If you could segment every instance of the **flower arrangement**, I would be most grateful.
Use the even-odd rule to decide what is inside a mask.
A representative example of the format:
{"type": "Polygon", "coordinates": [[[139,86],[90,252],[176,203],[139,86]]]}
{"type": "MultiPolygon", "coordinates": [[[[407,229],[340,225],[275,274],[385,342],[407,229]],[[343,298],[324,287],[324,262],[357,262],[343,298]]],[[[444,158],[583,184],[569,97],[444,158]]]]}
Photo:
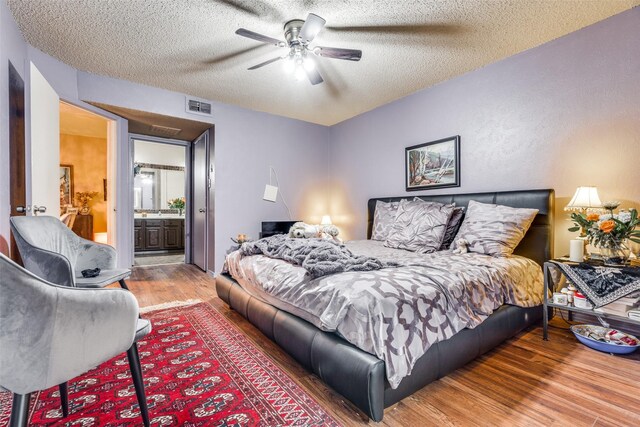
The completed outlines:
{"type": "Polygon", "coordinates": [[[88,192],[76,192],[75,196],[79,203],[80,201],[81,207],[80,214],[84,215],[88,215],[90,212],[89,203],[93,198],[99,194],[98,192],[94,191],[90,191],[88,192]]]}
{"type": "Polygon", "coordinates": [[[169,208],[173,209],[177,209],[181,210],[185,208],[185,205],[186,201],[185,197],[180,197],[182,198],[169,199],[168,204],[169,208]]]}
{"type": "Polygon", "coordinates": [[[635,230],[640,224],[637,209],[621,210],[617,214],[613,212],[621,204],[615,201],[602,204],[606,213],[597,213],[593,212],[583,213],[572,213],[571,218],[575,225],[568,230],[574,232],[582,229],[589,243],[597,247],[618,251],[624,247],[624,243],[627,239],[636,243],[640,243],[640,230],[635,230]]]}

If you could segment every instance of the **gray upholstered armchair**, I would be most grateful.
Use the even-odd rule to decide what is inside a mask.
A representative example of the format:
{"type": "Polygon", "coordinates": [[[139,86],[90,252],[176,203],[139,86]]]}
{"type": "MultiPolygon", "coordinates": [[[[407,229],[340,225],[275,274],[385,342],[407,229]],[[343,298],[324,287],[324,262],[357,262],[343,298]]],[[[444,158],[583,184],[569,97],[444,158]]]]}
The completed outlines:
{"type": "Polygon", "coordinates": [[[22,216],[10,218],[12,230],[21,256],[26,268],[33,273],[49,282],[64,286],[87,288],[94,288],[103,287],[118,281],[123,288],[128,289],[125,280],[130,274],[130,269],[116,269],[116,252],[113,247],[80,238],[57,218],[49,216],[22,216]],[[101,272],[97,277],[85,278],[81,275],[82,270],[100,268],[101,272]]]}
{"type": "Polygon", "coordinates": [[[0,386],[14,393],[10,427],[26,426],[28,420],[29,398],[32,392],[59,385],[64,416],[68,415],[67,381],[126,351],[144,424],[149,426],[149,420],[136,341],[150,332],[151,328],[149,321],[138,318],[138,304],[132,293],[119,289],[80,289],[54,285],[39,278],[0,254],[0,386]]]}

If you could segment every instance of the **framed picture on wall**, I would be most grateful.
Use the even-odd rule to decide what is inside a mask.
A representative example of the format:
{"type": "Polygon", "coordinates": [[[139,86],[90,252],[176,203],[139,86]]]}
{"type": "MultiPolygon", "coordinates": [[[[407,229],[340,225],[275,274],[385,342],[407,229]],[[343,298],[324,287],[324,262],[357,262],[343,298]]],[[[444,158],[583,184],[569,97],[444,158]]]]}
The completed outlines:
{"type": "Polygon", "coordinates": [[[72,206],[73,204],[74,187],[73,180],[73,165],[60,165],[60,206],[72,206]]]}
{"type": "Polygon", "coordinates": [[[446,138],[405,148],[405,177],[406,191],[411,191],[460,186],[460,136],[446,138]]]}

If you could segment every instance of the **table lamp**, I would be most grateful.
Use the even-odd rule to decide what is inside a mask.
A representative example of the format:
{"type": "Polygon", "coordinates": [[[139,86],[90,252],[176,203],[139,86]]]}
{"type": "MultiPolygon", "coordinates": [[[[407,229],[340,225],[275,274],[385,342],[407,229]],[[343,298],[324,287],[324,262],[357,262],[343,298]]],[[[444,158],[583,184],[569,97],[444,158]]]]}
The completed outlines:
{"type": "MultiPolygon", "coordinates": [[[[577,188],[576,192],[568,204],[564,208],[565,211],[576,211],[582,213],[586,212],[587,209],[592,208],[599,208],[603,206],[598,195],[597,188],[594,186],[582,186],[577,188]]],[[[582,226],[580,237],[585,239],[586,235],[586,231],[582,226]]]]}

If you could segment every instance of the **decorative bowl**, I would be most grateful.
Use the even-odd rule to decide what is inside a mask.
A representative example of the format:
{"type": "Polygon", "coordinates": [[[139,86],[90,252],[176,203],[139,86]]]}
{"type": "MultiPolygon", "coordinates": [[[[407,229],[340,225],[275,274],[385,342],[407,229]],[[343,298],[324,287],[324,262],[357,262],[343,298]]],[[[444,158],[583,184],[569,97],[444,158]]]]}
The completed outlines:
{"type": "Polygon", "coordinates": [[[613,329],[595,325],[573,325],[570,328],[578,340],[585,345],[593,349],[607,353],[618,354],[627,354],[632,353],[640,347],[640,340],[633,336],[619,331],[623,336],[630,338],[636,341],[636,345],[629,345],[620,341],[607,341],[603,338],[613,329]]]}

